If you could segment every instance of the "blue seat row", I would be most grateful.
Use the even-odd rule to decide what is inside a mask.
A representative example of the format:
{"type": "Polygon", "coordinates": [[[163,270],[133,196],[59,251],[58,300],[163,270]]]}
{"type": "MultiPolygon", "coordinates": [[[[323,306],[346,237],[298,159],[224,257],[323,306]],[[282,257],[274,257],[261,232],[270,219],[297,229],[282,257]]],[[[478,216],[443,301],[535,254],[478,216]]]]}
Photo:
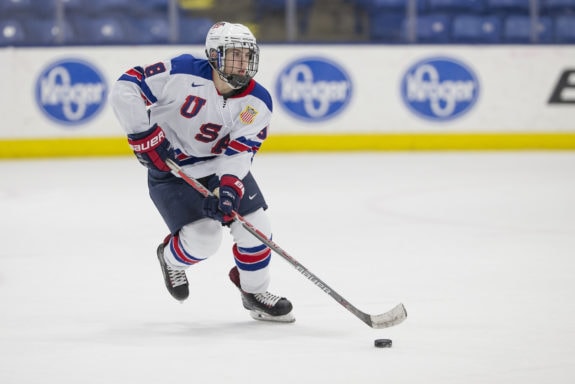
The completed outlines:
{"type": "MultiPolygon", "coordinates": [[[[71,45],[94,44],[158,44],[171,42],[170,27],[167,17],[142,17],[138,18],[116,17],[93,17],[77,16],[65,20],[61,25],[53,18],[0,19],[0,46],[11,46],[67,44],[71,45]]],[[[208,18],[180,17],[179,39],[175,43],[190,44],[203,44],[208,30],[215,22],[208,18]]]]}
{"type": "MultiPolygon", "coordinates": [[[[92,15],[105,14],[109,14],[112,12],[128,12],[134,14],[139,14],[161,10],[167,10],[168,6],[170,0],[62,0],[64,8],[67,12],[79,12],[92,15]]],[[[11,16],[22,14],[33,15],[37,16],[56,13],[57,2],[61,0],[0,0],[0,15],[11,16]]]]}
{"type": "MultiPolygon", "coordinates": [[[[524,13],[529,13],[531,5],[531,0],[416,0],[417,8],[418,13],[436,13],[441,12],[493,14],[524,13]]],[[[389,12],[406,10],[407,5],[410,0],[347,0],[355,4],[356,7],[370,14],[377,11],[385,10],[389,12]]],[[[575,0],[538,0],[538,11],[542,14],[554,14],[575,13],[575,0]]]]}
{"type": "MultiPolygon", "coordinates": [[[[435,43],[492,44],[511,43],[522,44],[531,42],[565,44],[575,43],[575,15],[565,15],[553,17],[547,16],[540,17],[533,27],[531,17],[523,15],[512,15],[504,17],[493,15],[460,14],[455,16],[446,14],[429,14],[418,16],[416,24],[416,38],[418,43],[435,43]]],[[[407,42],[408,30],[408,25],[404,14],[394,14],[386,13],[371,14],[371,40],[376,42],[399,43],[407,42]]]]}
{"type": "MultiPolygon", "coordinates": [[[[286,0],[253,0],[253,4],[255,20],[259,24],[264,18],[270,14],[275,13],[285,12],[286,6],[286,0]]],[[[315,2],[315,0],[295,0],[295,4],[298,14],[298,29],[304,33],[307,33],[311,11],[311,9],[315,2]]]]}
{"type": "Polygon", "coordinates": [[[527,41],[523,38],[526,22],[524,17],[531,15],[531,5],[537,4],[538,15],[542,17],[537,27],[538,42],[570,42],[571,21],[562,17],[575,16],[575,0],[539,0],[535,3],[531,0],[345,0],[355,6],[356,20],[356,32],[361,33],[366,29],[371,39],[378,41],[403,42],[407,39],[404,29],[406,13],[415,11],[418,18],[419,41],[431,40],[437,42],[469,41],[490,43],[527,41]],[[365,13],[369,22],[366,26],[362,18],[365,13]],[[415,9],[408,9],[412,2],[416,5],[415,9]],[[482,32],[474,33],[479,28],[482,32]],[[481,29],[486,27],[487,31],[481,29]]]}

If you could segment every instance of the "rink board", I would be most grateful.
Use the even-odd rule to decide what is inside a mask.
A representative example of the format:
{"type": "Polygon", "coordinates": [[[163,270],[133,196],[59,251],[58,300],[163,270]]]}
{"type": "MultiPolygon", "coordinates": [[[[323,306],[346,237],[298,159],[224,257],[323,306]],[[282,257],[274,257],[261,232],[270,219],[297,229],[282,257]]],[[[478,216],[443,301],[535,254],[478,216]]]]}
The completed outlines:
{"type": "MultiPolygon", "coordinates": [[[[261,67],[256,79],[270,91],[274,102],[274,112],[269,136],[262,151],[445,150],[573,150],[575,144],[575,46],[411,46],[351,45],[262,45],[261,67]]],[[[107,95],[115,80],[128,68],[138,65],[143,66],[183,53],[203,56],[202,46],[120,47],[0,48],[0,70],[8,74],[0,98],[4,118],[0,133],[0,158],[125,155],[130,153],[123,132],[107,102],[107,95]]]]}

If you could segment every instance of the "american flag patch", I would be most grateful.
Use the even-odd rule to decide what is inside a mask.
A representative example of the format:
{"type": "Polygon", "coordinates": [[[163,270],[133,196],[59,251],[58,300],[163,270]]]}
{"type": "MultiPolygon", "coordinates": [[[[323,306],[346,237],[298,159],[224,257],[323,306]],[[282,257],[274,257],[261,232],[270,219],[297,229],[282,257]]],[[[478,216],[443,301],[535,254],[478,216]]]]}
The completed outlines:
{"type": "Polygon", "coordinates": [[[240,114],[240,118],[241,122],[245,124],[252,124],[255,118],[258,113],[253,107],[249,106],[247,106],[240,114]]]}

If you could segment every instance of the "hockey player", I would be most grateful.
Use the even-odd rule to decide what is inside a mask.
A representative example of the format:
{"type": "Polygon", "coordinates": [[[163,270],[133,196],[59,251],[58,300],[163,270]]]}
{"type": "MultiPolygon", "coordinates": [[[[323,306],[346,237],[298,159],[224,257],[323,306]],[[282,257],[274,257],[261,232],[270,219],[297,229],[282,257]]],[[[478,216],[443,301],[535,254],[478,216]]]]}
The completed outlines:
{"type": "Polygon", "coordinates": [[[151,198],[169,229],[170,233],[156,250],[168,292],[176,299],[182,301],[188,297],[189,291],[186,269],[214,254],[220,246],[223,228],[228,228],[234,240],[233,253],[235,264],[228,276],[240,291],[243,305],[255,319],[293,323],[292,305],[288,299],[267,292],[270,281],[269,265],[272,251],[230,218],[235,210],[271,239],[271,226],[265,211],[267,207],[263,194],[250,171],[253,158],[266,138],[272,112],[272,100],[267,90],[253,79],[259,67],[259,47],[254,36],[248,28],[240,24],[217,22],[207,33],[205,45],[206,59],[186,54],[142,67],[136,66],[125,72],[114,85],[110,94],[110,102],[121,125],[127,134],[128,142],[139,161],[148,168],[148,185],[151,198]],[[186,174],[198,180],[219,197],[204,197],[180,178],[171,173],[166,162],[170,158],[181,166],[186,174]]]}

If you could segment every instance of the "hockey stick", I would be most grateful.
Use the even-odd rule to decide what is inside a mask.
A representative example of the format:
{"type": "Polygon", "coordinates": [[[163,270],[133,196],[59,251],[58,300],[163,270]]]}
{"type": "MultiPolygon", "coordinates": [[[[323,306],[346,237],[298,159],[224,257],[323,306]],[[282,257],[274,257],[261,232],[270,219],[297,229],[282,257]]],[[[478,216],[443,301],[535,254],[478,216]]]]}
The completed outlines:
{"type": "MultiPolygon", "coordinates": [[[[377,315],[370,315],[358,309],[339,294],[318,277],[306,268],[278,245],[242,217],[239,213],[233,212],[233,220],[240,223],[245,229],[292,265],[298,271],[310,281],[370,327],[375,328],[387,328],[401,323],[406,319],[407,313],[404,305],[400,303],[390,310],[384,313],[377,315]]],[[[178,164],[168,159],[167,164],[175,175],[180,177],[205,197],[213,195],[214,194],[196,180],[186,175],[178,164]]]]}

